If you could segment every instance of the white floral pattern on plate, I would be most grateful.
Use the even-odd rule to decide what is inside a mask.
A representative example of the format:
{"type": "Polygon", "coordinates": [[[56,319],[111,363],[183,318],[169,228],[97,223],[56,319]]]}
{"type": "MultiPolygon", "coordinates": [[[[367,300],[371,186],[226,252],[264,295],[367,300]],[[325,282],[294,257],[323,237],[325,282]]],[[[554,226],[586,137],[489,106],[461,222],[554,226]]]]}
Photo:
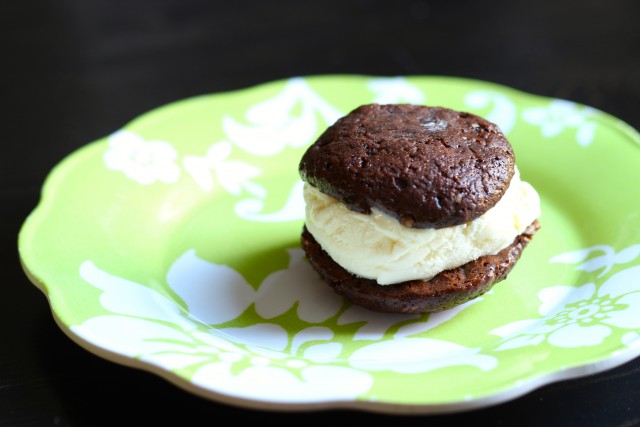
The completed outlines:
{"type": "Polygon", "coordinates": [[[143,185],[148,185],[158,181],[169,183],[175,183],[180,175],[180,170],[175,162],[178,153],[171,144],[163,141],[146,141],[135,133],[124,130],[120,130],[109,137],[109,149],[105,152],[104,161],[107,168],[122,172],[129,178],[143,185]]]}
{"type": "Polygon", "coordinates": [[[597,114],[596,110],[591,108],[582,106],[570,101],[556,99],[551,101],[548,106],[542,107],[537,107],[525,109],[522,114],[523,119],[532,124],[539,126],[542,134],[545,138],[549,138],[557,136],[566,128],[574,128],[577,130],[576,139],[579,145],[583,146],[587,146],[593,141],[596,124],[589,120],[597,114]]]}
{"type": "MultiPolygon", "coordinates": [[[[212,264],[197,257],[193,251],[187,252],[172,265],[167,278],[169,284],[187,304],[187,311],[182,311],[175,302],[144,286],[102,271],[90,260],[80,265],[80,274],[88,283],[103,291],[100,297],[102,306],[113,314],[98,316],[71,328],[73,332],[108,349],[159,365],[169,370],[199,365],[191,380],[208,389],[250,389],[249,398],[295,401],[336,397],[335,388],[339,389],[338,398],[356,397],[368,391],[375,380],[367,371],[390,370],[397,373],[412,374],[450,366],[470,365],[487,371],[497,366],[497,359],[451,342],[426,338],[412,338],[400,332],[390,339],[382,339],[383,333],[396,323],[419,317],[415,315],[376,315],[357,307],[350,308],[339,318],[342,323],[364,322],[355,339],[363,340],[370,323],[374,323],[375,336],[369,333],[365,339],[379,341],[365,346],[344,357],[341,342],[332,341],[334,333],[326,327],[313,326],[300,330],[292,336],[280,325],[267,322],[296,305],[298,318],[310,323],[321,322],[338,313],[343,304],[342,300],[322,283],[300,287],[313,274],[300,249],[290,249],[291,263],[288,270],[273,272],[256,291],[234,270],[226,266],[212,264]],[[220,328],[215,325],[233,320],[253,304],[264,321],[244,328],[220,328]],[[311,343],[304,351],[300,351],[303,343],[311,343]],[[288,370],[300,371],[299,378],[288,370]],[[245,366],[241,370],[233,365],[245,366]]],[[[445,319],[460,311],[461,307],[448,313],[445,319]]]]}

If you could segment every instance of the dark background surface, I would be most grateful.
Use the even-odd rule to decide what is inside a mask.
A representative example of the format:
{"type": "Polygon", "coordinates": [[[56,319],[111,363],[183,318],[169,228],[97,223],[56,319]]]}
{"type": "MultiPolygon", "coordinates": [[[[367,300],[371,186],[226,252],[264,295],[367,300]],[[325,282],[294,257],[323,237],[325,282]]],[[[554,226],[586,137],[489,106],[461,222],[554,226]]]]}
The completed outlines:
{"type": "Polygon", "coordinates": [[[224,405],[197,397],[156,376],[101,359],[76,345],[55,325],[46,298],[23,274],[17,252],[17,236],[21,224],[38,202],[41,185],[52,167],[75,149],[115,131],[135,117],[157,106],[191,96],[235,89],[289,76],[344,73],[379,75],[451,75],[491,81],[536,94],[573,100],[607,111],[640,130],[640,2],[635,0],[510,2],[506,1],[374,1],[326,0],[322,2],[157,0],[137,1],[75,0],[5,1],[0,2],[0,68],[2,153],[0,157],[0,246],[3,277],[0,286],[0,426],[53,426],[152,425],[216,423],[342,422],[359,425],[375,422],[415,425],[640,426],[640,359],[592,376],[551,384],[506,403],[458,414],[402,417],[347,410],[289,413],[257,411],[224,405]]]}

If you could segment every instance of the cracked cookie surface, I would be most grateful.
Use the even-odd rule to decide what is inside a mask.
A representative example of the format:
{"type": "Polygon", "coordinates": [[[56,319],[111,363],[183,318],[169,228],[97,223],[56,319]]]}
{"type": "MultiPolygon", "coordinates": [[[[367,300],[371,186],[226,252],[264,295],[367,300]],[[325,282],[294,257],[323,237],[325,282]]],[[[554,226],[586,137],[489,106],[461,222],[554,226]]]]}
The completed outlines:
{"type": "Polygon", "coordinates": [[[395,217],[405,226],[415,228],[443,228],[468,222],[476,219],[496,204],[508,187],[514,172],[515,162],[514,153],[511,146],[497,125],[475,115],[445,108],[406,104],[368,104],[357,108],[328,128],[306,152],[300,161],[299,170],[302,179],[327,194],[339,200],[354,211],[368,214],[375,207],[395,217]]]}

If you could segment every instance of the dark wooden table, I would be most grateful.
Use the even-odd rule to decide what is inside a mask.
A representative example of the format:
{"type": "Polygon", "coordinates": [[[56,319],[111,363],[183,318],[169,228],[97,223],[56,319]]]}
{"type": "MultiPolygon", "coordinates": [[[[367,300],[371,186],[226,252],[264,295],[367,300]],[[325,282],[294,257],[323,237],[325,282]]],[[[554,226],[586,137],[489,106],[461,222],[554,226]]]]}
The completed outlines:
{"type": "Polygon", "coordinates": [[[10,0],[0,3],[1,98],[0,213],[0,243],[3,276],[0,287],[0,426],[190,425],[228,423],[303,423],[314,420],[323,424],[363,425],[375,422],[409,425],[640,426],[640,358],[596,375],[546,385],[512,401],[459,414],[399,417],[347,410],[295,413],[264,412],[228,406],[197,397],[154,375],[106,361],[82,349],[59,330],[52,317],[45,295],[31,284],[21,269],[17,251],[17,234],[25,218],[38,202],[42,182],[53,166],[77,148],[117,130],[133,118],[157,106],[195,95],[232,90],[285,77],[316,74],[423,75],[459,76],[490,81],[540,95],[569,99],[601,109],[640,129],[640,4],[637,0],[510,2],[325,0],[321,2],[158,0],[135,1],[81,0],[10,0]]]}

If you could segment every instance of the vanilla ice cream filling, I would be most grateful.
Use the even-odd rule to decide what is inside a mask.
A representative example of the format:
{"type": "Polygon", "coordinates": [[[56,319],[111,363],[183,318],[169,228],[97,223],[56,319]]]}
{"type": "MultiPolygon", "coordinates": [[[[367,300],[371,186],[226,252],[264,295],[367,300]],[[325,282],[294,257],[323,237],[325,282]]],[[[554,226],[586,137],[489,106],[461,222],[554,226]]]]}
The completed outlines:
{"type": "Polygon", "coordinates": [[[429,280],[441,271],[454,268],[485,255],[493,255],[511,244],[541,213],[539,196],[531,185],[521,180],[517,167],[509,187],[499,202],[491,209],[475,220],[464,224],[438,229],[418,229],[405,227],[394,218],[376,209],[370,214],[363,214],[350,210],[336,199],[321,192],[309,184],[305,184],[303,193],[306,206],[306,227],[320,245],[337,263],[350,272],[361,277],[375,280],[382,286],[416,279],[429,280]]]}

